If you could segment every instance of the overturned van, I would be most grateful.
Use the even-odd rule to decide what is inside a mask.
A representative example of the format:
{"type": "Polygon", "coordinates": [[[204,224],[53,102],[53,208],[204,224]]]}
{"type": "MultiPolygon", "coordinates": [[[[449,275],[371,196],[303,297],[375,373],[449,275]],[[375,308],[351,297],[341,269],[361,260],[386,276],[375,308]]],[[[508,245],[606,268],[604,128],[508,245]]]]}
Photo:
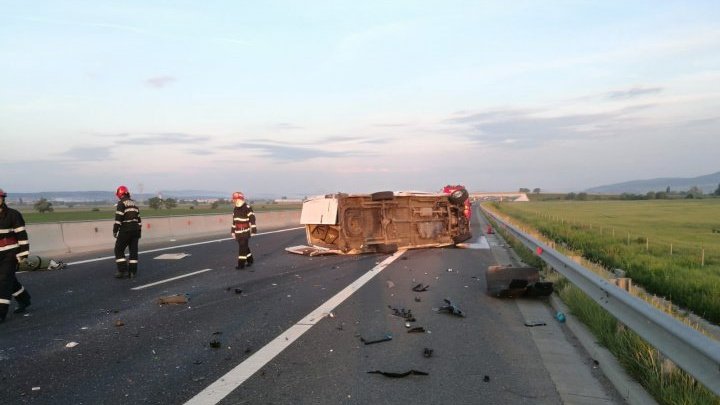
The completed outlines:
{"type": "Polygon", "coordinates": [[[399,249],[450,246],[471,238],[469,227],[469,215],[466,215],[465,203],[468,198],[468,192],[463,188],[449,194],[439,193],[397,192],[386,191],[369,194],[349,194],[339,193],[306,200],[303,204],[300,223],[305,226],[309,246],[296,246],[285,249],[291,252],[305,255],[334,254],[355,254],[372,252],[391,253],[399,249]]]}

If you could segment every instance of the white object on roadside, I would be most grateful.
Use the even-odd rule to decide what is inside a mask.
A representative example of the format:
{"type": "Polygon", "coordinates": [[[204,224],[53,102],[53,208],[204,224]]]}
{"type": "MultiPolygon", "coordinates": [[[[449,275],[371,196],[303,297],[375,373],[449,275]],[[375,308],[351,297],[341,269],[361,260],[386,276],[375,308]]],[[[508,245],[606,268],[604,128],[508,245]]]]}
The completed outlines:
{"type": "Polygon", "coordinates": [[[78,345],[80,343],[76,342],[70,342],[65,345],[66,348],[72,348],[78,345]]]}

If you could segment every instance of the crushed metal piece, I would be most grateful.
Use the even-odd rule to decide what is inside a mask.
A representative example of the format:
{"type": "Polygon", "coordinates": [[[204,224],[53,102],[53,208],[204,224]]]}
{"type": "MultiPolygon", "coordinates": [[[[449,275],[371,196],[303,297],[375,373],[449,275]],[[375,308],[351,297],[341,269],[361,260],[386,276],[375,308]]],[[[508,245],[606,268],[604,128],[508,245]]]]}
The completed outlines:
{"type": "Polygon", "coordinates": [[[429,286],[429,285],[422,286],[424,285],[421,283],[419,284],[418,284],[412,288],[412,291],[419,292],[423,292],[428,290],[429,286]]]}
{"type": "Polygon", "coordinates": [[[430,375],[426,372],[415,370],[410,370],[406,372],[400,373],[390,372],[386,372],[378,370],[373,371],[369,371],[366,373],[375,374],[380,374],[387,377],[394,378],[402,378],[411,375],[425,376],[430,375]]]}

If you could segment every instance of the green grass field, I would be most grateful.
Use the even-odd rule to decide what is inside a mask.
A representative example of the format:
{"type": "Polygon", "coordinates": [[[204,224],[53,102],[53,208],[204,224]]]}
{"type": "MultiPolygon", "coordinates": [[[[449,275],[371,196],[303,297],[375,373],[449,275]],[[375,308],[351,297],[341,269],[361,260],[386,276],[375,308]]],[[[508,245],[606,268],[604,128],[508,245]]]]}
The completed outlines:
{"type": "MultiPolygon", "coordinates": [[[[93,212],[91,207],[57,208],[53,212],[45,213],[40,213],[33,211],[31,207],[19,207],[27,224],[40,223],[48,223],[70,221],[101,220],[114,220],[115,206],[106,205],[108,206],[95,207],[99,210],[93,212]]],[[[207,215],[228,213],[232,213],[232,206],[228,205],[219,206],[217,209],[213,209],[208,205],[200,205],[192,209],[190,205],[182,205],[172,209],[153,209],[146,206],[140,206],[141,214],[142,218],[176,216],[199,215],[207,215]]],[[[273,211],[282,210],[296,210],[301,208],[301,204],[256,204],[251,206],[255,212],[273,211]]]]}
{"type": "Polygon", "coordinates": [[[610,269],[619,268],[626,270],[629,277],[650,292],[662,296],[716,324],[720,322],[720,199],[706,200],[604,201],[573,202],[565,201],[495,204],[501,211],[536,229],[549,239],[581,252],[585,257],[610,269]]]}

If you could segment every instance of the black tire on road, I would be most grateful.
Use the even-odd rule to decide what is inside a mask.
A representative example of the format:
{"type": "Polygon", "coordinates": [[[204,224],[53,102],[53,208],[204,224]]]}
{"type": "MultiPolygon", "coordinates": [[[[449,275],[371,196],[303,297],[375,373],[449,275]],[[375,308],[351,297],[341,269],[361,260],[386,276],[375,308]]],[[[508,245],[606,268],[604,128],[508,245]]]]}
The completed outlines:
{"type": "Polygon", "coordinates": [[[395,253],[398,249],[398,245],[393,243],[391,244],[382,244],[376,245],[375,249],[377,253],[381,253],[388,254],[395,253]]]}
{"type": "Polygon", "coordinates": [[[382,191],[380,192],[376,192],[371,194],[371,200],[374,201],[390,200],[394,199],[394,193],[391,191],[382,191]]]}
{"type": "Polygon", "coordinates": [[[453,191],[448,198],[451,203],[456,204],[462,204],[468,199],[469,195],[468,191],[465,189],[460,189],[453,191]]]}

